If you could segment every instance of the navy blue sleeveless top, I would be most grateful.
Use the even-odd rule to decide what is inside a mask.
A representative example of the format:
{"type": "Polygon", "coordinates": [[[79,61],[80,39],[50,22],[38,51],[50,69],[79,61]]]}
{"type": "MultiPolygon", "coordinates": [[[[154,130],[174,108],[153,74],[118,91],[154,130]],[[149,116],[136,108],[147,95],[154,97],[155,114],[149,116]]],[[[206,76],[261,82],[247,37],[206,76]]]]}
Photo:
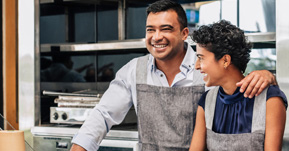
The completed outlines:
{"type": "MultiPolygon", "coordinates": [[[[251,131],[252,122],[252,118],[254,102],[255,96],[251,99],[247,98],[244,98],[244,94],[239,92],[239,86],[235,91],[233,95],[227,95],[224,91],[222,87],[220,87],[219,90],[217,97],[213,125],[212,130],[217,133],[230,134],[250,133],[251,131]]],[[[280,97],[284,102],[284,104],[287,110],[287,99],[284,93],[280,90],[278,86],[270,86],[267,92],[267,96],[266,100],[267,100],[272,97],[280,97]]],[[[205,110],[205,99],[208,91],[204,93],[200,99],[198,104],[205,110]]]]}

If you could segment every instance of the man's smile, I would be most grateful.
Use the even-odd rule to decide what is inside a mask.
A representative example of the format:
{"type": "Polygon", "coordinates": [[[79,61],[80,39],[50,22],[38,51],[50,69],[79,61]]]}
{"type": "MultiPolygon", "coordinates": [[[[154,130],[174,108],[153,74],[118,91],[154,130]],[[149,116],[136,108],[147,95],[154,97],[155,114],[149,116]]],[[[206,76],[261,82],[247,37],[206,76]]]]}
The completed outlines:
{"type": "Polygon", "coordinates": [[[163,48],[167,46],[167,44],[152,44],[153,47],[158,48],[163,48]]]}

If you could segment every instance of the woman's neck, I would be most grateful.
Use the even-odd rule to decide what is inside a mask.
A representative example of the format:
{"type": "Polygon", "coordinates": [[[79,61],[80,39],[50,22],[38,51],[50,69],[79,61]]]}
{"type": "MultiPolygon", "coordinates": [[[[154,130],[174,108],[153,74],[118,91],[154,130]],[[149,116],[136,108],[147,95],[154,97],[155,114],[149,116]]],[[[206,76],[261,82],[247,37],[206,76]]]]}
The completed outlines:
{"type": "Polygon", "coordinates": [[[236,83],[241,81],[244,77],[244,75],[239,71],[235,72],[237,71],[228,73],[226,77],[223,78],[225,79],[222,85],[220,85],[223,89],[226,94],[231,95],[235,92],[236,88],[237,88],[236,83]]]}

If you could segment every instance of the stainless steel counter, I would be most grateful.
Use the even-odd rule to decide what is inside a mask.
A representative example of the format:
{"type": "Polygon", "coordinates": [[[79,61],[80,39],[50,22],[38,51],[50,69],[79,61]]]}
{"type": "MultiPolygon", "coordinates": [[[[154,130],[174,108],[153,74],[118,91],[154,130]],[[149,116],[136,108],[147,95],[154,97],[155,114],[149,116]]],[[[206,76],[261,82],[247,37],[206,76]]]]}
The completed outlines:
{"type": "MultiPolygon", "coordinates": [[[[57,151],[59,150],[64,151],[68,151],[71,147],[71,141],[73,137],[74,133],[75,135],[79,129],[80,128],[64,127],[34,127],[30,130],[34,138],[34,147],[33,145],[34,150],[49,151],[57,151]]],[[[131,151],[138,151],[137,142],[138,144],[138,132],[136,131],[128,131],[110,130],[105,139],[101,142],[99,150],[100,151],[104,150],[119,149],[131,151]]]]}
{"type": "MultiPolygon", "coordinates": [[[[38,126],[31,128],[31,132],[33,135],[50,136],[52,135],[57,136],[65,136],[72,137],[78,132],[79,128],[65,127],[36,127],[38,126]]],[[[136,131],[115,130],[110,130],[108,134],[107,134],[105,138],[108,139],[123,139],[138,140],[138,132],[136,131]]]]}

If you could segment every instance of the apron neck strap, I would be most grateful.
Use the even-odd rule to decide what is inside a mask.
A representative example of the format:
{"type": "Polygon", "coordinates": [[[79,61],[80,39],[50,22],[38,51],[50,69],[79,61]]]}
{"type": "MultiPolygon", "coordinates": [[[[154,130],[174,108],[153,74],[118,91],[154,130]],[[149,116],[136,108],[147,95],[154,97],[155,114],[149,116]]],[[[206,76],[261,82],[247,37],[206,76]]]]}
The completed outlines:
{"type": "Polygon", "coordinates": [[[136,71],[136,83],[139,84],[147,84],[147,65],[149,57],[149,54],[138,58],[137,62],[136,71]]]}
{"type": "Polygon", "coordinates": [[[214,116],[216,103],[217,93],[218,95],[219,86],[216,87],[210,90],[207,94],[205,102],[206,102],[205,105],[205,114],[206,128],[212,130],[214,116]]]}
{"type": "Polygon", "coordinates": [[[266,105],[267,99],[266,101],[268,86],[259,96],[255,97],[253,111],[252,123],[252,127],[251,132],[260,132],[265,133],[266,117],[266,105]]]}

